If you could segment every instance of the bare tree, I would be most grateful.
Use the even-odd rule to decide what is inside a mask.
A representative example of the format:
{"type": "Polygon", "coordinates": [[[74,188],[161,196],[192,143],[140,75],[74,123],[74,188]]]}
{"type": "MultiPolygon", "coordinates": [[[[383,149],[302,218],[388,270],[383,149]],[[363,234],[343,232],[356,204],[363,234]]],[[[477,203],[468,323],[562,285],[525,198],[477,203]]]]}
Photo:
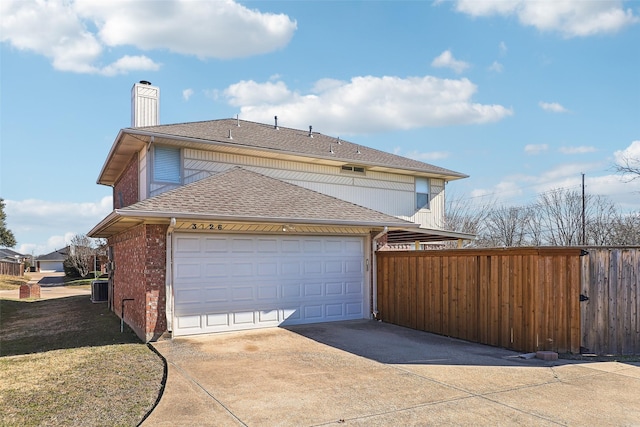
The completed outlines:
{"type": "Polygon", "coordinates": [[[85,277],[89,272],[93,270],[94,264],[94,257],[96,254],[96,249],[94,243],[90,238],[83,234],[78,234],[73,237],[70,242],[70,249],[67,258],[68,263],[77,270],[81,277],[85,277]]]}
{"type": "MultiPolygon", "coordinates": [[[[491,200],[485,203],[477,205],[470,203],[468,198],[464,197],[447,199],[444,223],[442,228],[445,229],[464,233],[473,234],[479,236],[484,232],[485,224],[487,216],[493,208],[494,202],[491,200]]],[[[455,242],[447,242],[444,247],[455,247],[455,242]]]]}
{"type": "Polygon", "coordinates": [[[582,225],[582,197],[580,193],[576,191],[557,189],[539,195],[539,200],[538,205],[541,211],[541,216],[547,243],[555,246],[569,246],[581,244],[580,240],[582,225]]]}
{"type": "Polygon", "coordinates": [[[586,222],[586,240],[587,244],[598,245],[615,245],[616,238],[613,233],[613,223],[618,213],[613,203],[607,198],[600,196],[590,196],[588,199],[588,206],[586,222]]]}
{"type": "Polygon", "coordinates": [[[525,233],[528,237],[528,244],[534,246],[540,246],[544,244],[544,240],[543,219],[541,214],[542,210],[537,203],[528,207],[527,221],[524,225],[525,233]]]}
{"type": "Polygon", "coordinates": [[[469,202],[468,198],[462,197],[459,198],[447,199],[446,213],[444,223],[444,229],[477,235],[481,232],[488,214],[493,208],[495,202],[491,201],[477,205],[469,202]]]}
{"type": "Polygon", "coordinates": [[[640,158],[634,158],[626,156],[622,156],[619,162],[615,166],[616,171],[624,177],[629,179],[630,182],[636,179],[640,179],[640,158]]]}
{"type": "Polygon", "coordinates": [[[611,241],[606,244],[613,245],[640,245],[640,212],[636,212],[629,214],[623,214],[617,213],[611,222],[611,241]]]}
{"type": "Polygon", "coordinates": [[[527,226],[531,212],[529,208],[516,206],[508,207],[503,206],[489,211],[486,220],[486,239],[490,246],[503,246],[508,247],[523,246],[527,244],[526,235],[527,237],[527,226]]]}

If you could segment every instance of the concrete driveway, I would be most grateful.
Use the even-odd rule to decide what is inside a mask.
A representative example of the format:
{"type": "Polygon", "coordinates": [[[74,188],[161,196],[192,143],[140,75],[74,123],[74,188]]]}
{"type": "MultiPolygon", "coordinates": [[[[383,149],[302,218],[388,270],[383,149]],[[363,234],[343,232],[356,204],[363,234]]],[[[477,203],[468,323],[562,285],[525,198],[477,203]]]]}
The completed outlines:
{"type": "Polygon", "coordinates": [[[148,426],[272,426],[363,425],[369,426],[420,425],[640,425],[640,365],[615,362],[586,363],[582,362],[527,360],[519,358],[517,353],[430,334],[373,321],[354,321],[211,335],[154,342],[154,347],[167,359],[169,368],[167,386],[159,404],[143,425],[148,426]]]}
{"type": "MultiPolygon", "coordinates": [[[[30,279],[28,283],[33,284],[39,284],[41,288],[40,291],[40,299],[52,299],[80,295],[91,296],[91,290],[73,286],[65,286],[63,272],[51,272],[47,273],[35,272],[30,272],[26,274],[30,279]]],[[[19,299],[20,293],[18,288],[11,290],[0,290],[0,298],[13,299],[19,299]]]]}

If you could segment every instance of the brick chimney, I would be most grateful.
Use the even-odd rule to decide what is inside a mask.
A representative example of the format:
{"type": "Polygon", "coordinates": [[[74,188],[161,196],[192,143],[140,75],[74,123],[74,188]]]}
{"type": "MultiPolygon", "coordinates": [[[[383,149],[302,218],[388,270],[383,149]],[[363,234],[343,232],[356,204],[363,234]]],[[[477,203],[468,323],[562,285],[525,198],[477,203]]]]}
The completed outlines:
{"type": "Polygon", "coordinates": [[[132,89],[131,96],[132,107],[131,110],[131,127],[137,127],[154,126],[159,125],[159,101],[160,91],[159,87],[152,86],[150,82],[144,80],[137,83],[135,83],[132,89]]]}

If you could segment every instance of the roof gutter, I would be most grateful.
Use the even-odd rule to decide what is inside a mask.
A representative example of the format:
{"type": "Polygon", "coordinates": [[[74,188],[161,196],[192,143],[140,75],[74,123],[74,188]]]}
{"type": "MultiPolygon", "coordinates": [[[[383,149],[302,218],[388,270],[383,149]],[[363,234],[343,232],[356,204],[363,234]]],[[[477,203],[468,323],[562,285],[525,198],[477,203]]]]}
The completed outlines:
{"type": "Polygon", "coordinates": [[[172,236],[176,223],[176,218],[171,217],[166,234],[166,259],[165,282],[165,295],[166,309],[165,307],[166,314],[167,330],[172,334],[172,325],[174,308],[173,277],[173,245],[172,236]]]}
{"type": "Polygon", "coordinates": [[[385,226],[382,231],[372,238],[372,249],[371,247],[372,255],[372,314],[374,319],[378,320],[378,312],[377,289],[377,254],[376,256],[377,248],[377,241],[389,232],[388,226],[385,226]]]}
{"type": "MultiPolygon", "coordinates": [[[[338,220],[324,219],[304,218],[270,217],[239,216],[233,215],[214,215],[203,213],[164,212],[150,211],[134,211],[123,209],[116,209],[96,227],[92,231],[99,227],[111,217],[115,218],[119,217],[138,218],[169,218],[211,220],[223,220],[235,222],[256,222],[277,223],[284,222],[294,224],[308,224],[357,226],[374,227],[382,227],[389,222],[364,222],[349,220],[338,220]]],[[[404,220],[398,220],[403,222],[393,226],[400,229],[409,228],[419,228],[419,224],[412,223],[404,220]]]]}

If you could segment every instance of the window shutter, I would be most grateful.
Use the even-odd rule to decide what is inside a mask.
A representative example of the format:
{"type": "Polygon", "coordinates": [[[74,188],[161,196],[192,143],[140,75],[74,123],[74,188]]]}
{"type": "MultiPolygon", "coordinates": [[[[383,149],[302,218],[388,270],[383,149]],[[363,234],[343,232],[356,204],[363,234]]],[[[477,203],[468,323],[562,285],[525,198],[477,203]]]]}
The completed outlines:
{"type": "Polygon", "coordinates": [[[176,148],[156,146],[154,149],[154,180],[164,182],[177,183],[181,183],[180,164],[180,149],[176,148]]]}

